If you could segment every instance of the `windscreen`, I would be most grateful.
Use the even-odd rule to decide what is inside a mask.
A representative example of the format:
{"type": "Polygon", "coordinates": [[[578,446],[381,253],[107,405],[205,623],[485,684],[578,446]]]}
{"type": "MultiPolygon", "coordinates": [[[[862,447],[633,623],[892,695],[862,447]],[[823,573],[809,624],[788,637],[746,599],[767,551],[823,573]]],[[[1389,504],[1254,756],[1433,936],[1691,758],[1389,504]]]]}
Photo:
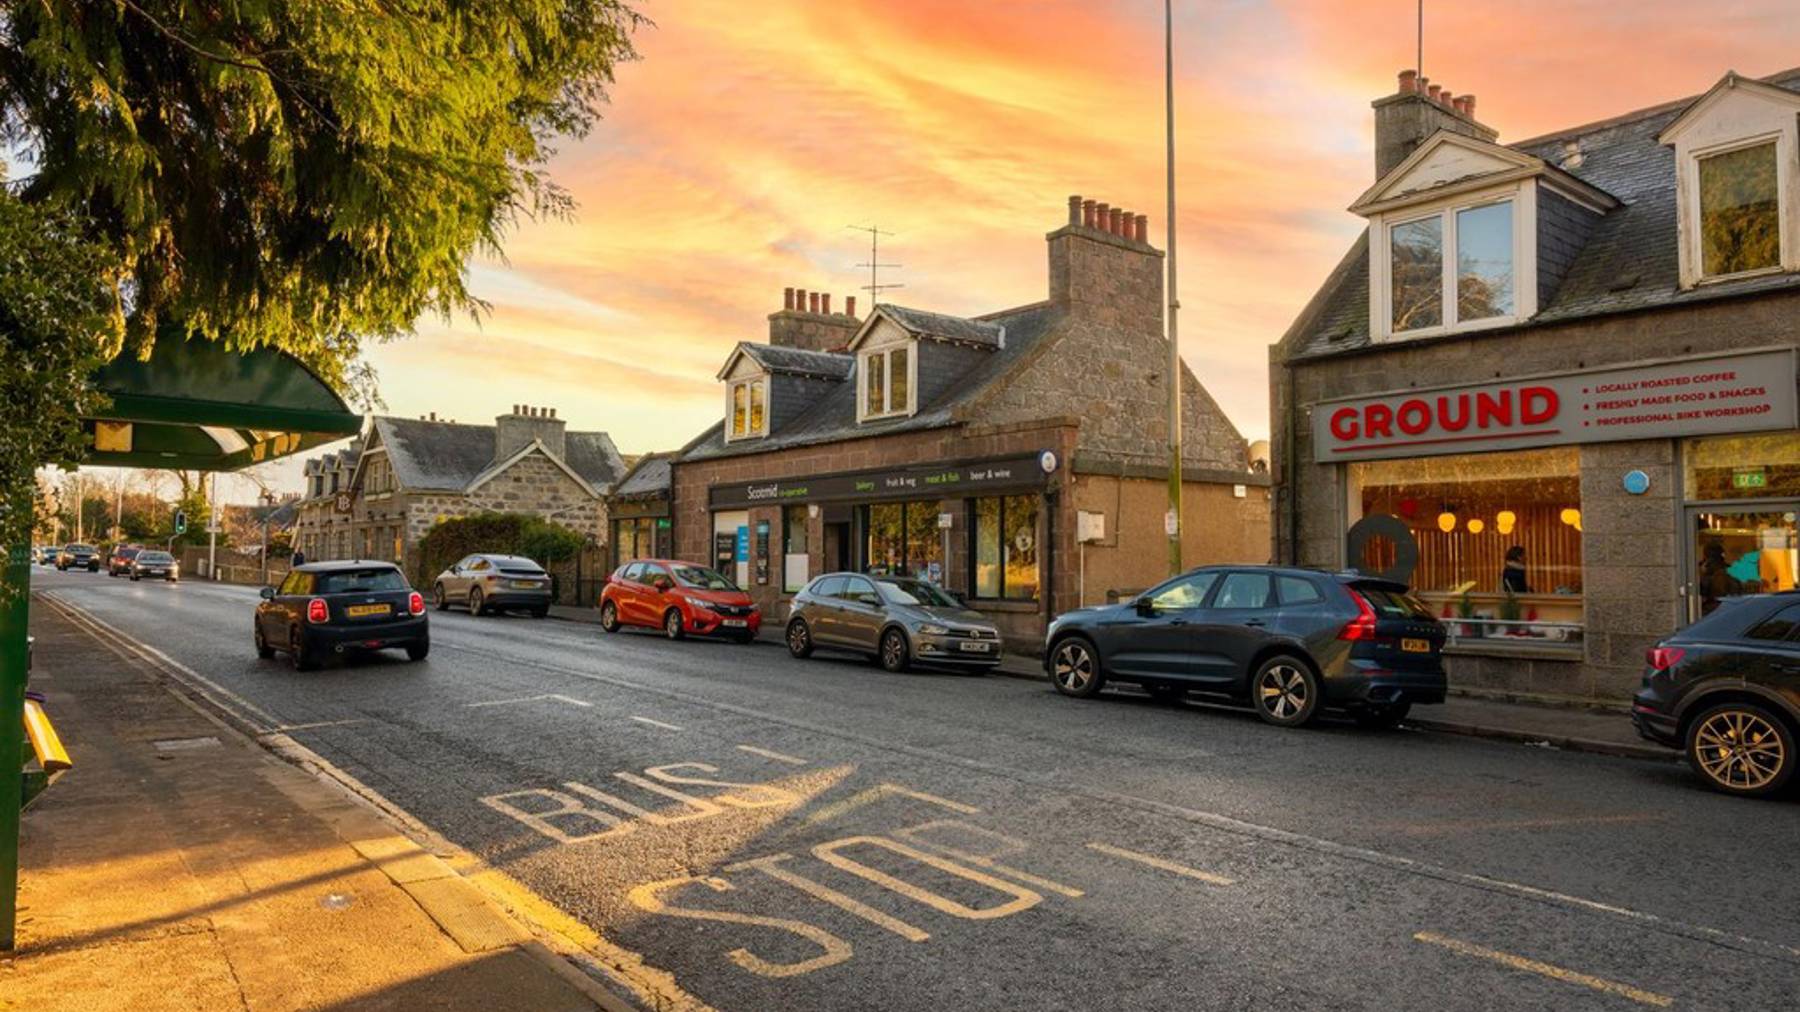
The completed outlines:
{"type": "Polygon", "coordinates": [[[877,584],[886,600],[892,604],[932,607],[960,607],[961,603],[940,588],[927,582],[916,580],[880,580],[877,584]]]}
{"type": "Polygon", "coordinates": [[[169,553],[157,551],[145,551],[137,553],[135,557],[138,561],[146,563],[166,563],[172,561],[172,557],[169,553]]]}
{"type": "Polygon", "coordinates": [[[1371,605],[1378,617],[1414,620],[1436,618],[1426,605],[1409,592],[1399,591],[1377,586],[1357,585],[1354,589],[1371,605]]]}
{"type": "Polygon", "coordinates": [[[700,589],[729,591],[737,589],[731,581],[718,572],[704,567],[688,565],[673,566],[674,577],[684,586],[700,589]]]}
{"type": "Polygon", "coordinates": [[[314,592],[323,594],[391,591],[402,591],[408,589],[408,584],[398,570],[387,567],[326,572],[317,574],[314,592]]]}

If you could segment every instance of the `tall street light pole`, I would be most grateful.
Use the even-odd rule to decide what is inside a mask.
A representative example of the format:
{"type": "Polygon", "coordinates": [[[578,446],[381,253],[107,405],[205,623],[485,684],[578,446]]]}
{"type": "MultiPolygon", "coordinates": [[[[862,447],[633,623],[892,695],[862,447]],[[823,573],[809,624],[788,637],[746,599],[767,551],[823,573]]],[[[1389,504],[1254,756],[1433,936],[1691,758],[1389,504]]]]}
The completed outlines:
{"type": "Polygon", "coordinates": [[[1168,415],[1170,455],[1169,463],[1168,512],[1164,525],[1169,538],[1169,566],[1171,576],[1182,572],[1182,421],[1181,398],[1182,365],[1179,351],[1177,318],[1178,312],[1175,187],[1173,53],[1172,0],[1165,0],[1165,67],[1167,219],[1167,269],[1168,415]]]}

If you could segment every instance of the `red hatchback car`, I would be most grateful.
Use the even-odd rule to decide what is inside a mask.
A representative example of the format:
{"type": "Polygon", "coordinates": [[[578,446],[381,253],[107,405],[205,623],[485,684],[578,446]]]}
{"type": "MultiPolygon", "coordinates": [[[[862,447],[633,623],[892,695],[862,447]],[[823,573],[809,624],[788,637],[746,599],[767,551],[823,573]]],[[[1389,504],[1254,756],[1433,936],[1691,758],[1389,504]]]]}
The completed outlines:
{"type": "Polygon", "coordinates": [[[762,616],[750,597],[719,572],[692,563],[670,560],[639,560],[624,564],[609,577],[600,598],[601,627],[611,633],[626,625],[661,629],[669,639],[680,639],[689,634],[726,636],[747,643],[756,638],[762,616]]]}

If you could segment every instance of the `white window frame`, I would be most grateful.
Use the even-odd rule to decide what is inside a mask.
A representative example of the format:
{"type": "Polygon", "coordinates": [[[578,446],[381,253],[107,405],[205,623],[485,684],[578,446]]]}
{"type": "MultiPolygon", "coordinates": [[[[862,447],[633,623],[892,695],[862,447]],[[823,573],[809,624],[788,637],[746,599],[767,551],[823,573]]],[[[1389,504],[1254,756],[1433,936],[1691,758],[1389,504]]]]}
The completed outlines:
{"type": "Polygon", "coordinates": [[[907,340],[864,348],[858,351],[857,384],[857,416],[859,422],[912,416],[917,406],[918,341],[907,340]],[[907,402],[896,406],[893,401],[891,353],[901,349],[907,350],[907,402]],[[882,371],[883,383],[882,389],[885,411],[873,412],[868,411],[868,381],[878,360],[882,371]]]}
{"type": "Polygon", "coordinates": [[[1375,342],[1405,340],[1513,326],[1531,318],[1537,311],[1537,179],[1525,179],[1494,188],[1370,216],[1370,335],[1375,342]],[[1463,322],[1456,319],[1456,212],[1511,200],[1514,278],[1513,314],[1463,322]],[[1443,321],[1438,326],[1392,331],[1391,231],[1396,226],[1433,218],[1440,218],[1443,247],[1441,294],[1443,321]]]}
{"type": "Polygon", "coordinates": [[[1795,129],[1791,118],[1784,128],[1684,151],[1682,194],[1689,213],[1683,216],[1682,271],[1690,286],[1714,284],[1800,270],[1800,251],[1796,250],[1795,206],[1792,194],[1795,184],[1795,129]],[[1700,180],[1700,163],[1707,158],[1770,144],[1774,145],[1777,168],[1776,181],[1779,249],[1777,265],[1725,274],[1704,274],[1700,180]]]}
{"type": "Polygon", "coordinates": [[[759,374],[744,378],[730,380],[726,382],[725,441],[729,443],[734,441],[761,438],[767,435],[770,417],[770,389],[767,375],[759,374]],[[735,403],[736,391],[740,388],[746,388],[746,412],[745,416],[746,432],[735,431],[735,403]],[[752,427],[751,423],[753,416],[751,409],[755,389],[759,389],[764,403],[764,411],[760,427],[752,427]]]}

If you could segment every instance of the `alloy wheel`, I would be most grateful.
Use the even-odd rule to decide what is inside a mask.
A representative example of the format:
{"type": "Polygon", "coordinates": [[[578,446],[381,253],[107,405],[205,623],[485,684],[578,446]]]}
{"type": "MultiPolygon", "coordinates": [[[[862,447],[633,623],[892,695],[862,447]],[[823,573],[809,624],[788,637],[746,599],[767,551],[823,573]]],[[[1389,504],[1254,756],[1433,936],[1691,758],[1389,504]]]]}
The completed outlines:
{"type": "Polygon", "coordinates": [[[482,614],[484,610],[483,597],[481,590],[477,588],[471,590],[470,594],[468,607],[470,614],[478,616],[482,614]]]}
{"type": "Polygon", "coordinates": [[[1304,711],[1308,702],[1308,687],[1304,675],[1295,664],[1283,663],[1269,667],[1259,675],[1257,687],[1258,703],[1269,715],[1281,721],[1293,720],[1304,711]]]}
{"type": "Polygon", "coordinates": [[[604,631],[611,632],[617,631],[619,625],[618,623],[616,606],[609,601],[601,608],[601,625],[604,631]]]}
{"type": "Polygon", "coordinates": [[[796,657],[805,657],[810,650],[810,634],[804,622],[796,621],[789,625],[787,632],[787,643],[791,654],[796,657]]]}
{"type": "Polygon", "coordinates": [[[1781,774],[1788,759],[1782,737],[1772,723],[1761,714],[1740,709],[1724,709],[1707,716],[1694,732],[1693,756],[1703,774],[1720,786],[1735,792],[1755,792],[1766,788],[1781,774]]]}
{"type": "Polygon", "coordinates": [[[907,646],[904,634],[896,629],[891,629],[882,637],[881,648],[881,663],[886,670],[898,672],[905,669],[907,665],[907,646]]]}
{"type": "Polygon", "coordinates": [[[1052,675],[1055,686],[1061,691],[1070,695],[1085,695],[1093,691],[1098,674],[1092,650],[1081,640],[1068,640],[1058,646],[1052,658],[1052,675]]]}
{"type": "Polygon", "coordinates": [[[664,628],[666,636],[670,639],[681,639],[684,631],[681,614],[678,610],[672,609],[665,615],[664,628]]]}

